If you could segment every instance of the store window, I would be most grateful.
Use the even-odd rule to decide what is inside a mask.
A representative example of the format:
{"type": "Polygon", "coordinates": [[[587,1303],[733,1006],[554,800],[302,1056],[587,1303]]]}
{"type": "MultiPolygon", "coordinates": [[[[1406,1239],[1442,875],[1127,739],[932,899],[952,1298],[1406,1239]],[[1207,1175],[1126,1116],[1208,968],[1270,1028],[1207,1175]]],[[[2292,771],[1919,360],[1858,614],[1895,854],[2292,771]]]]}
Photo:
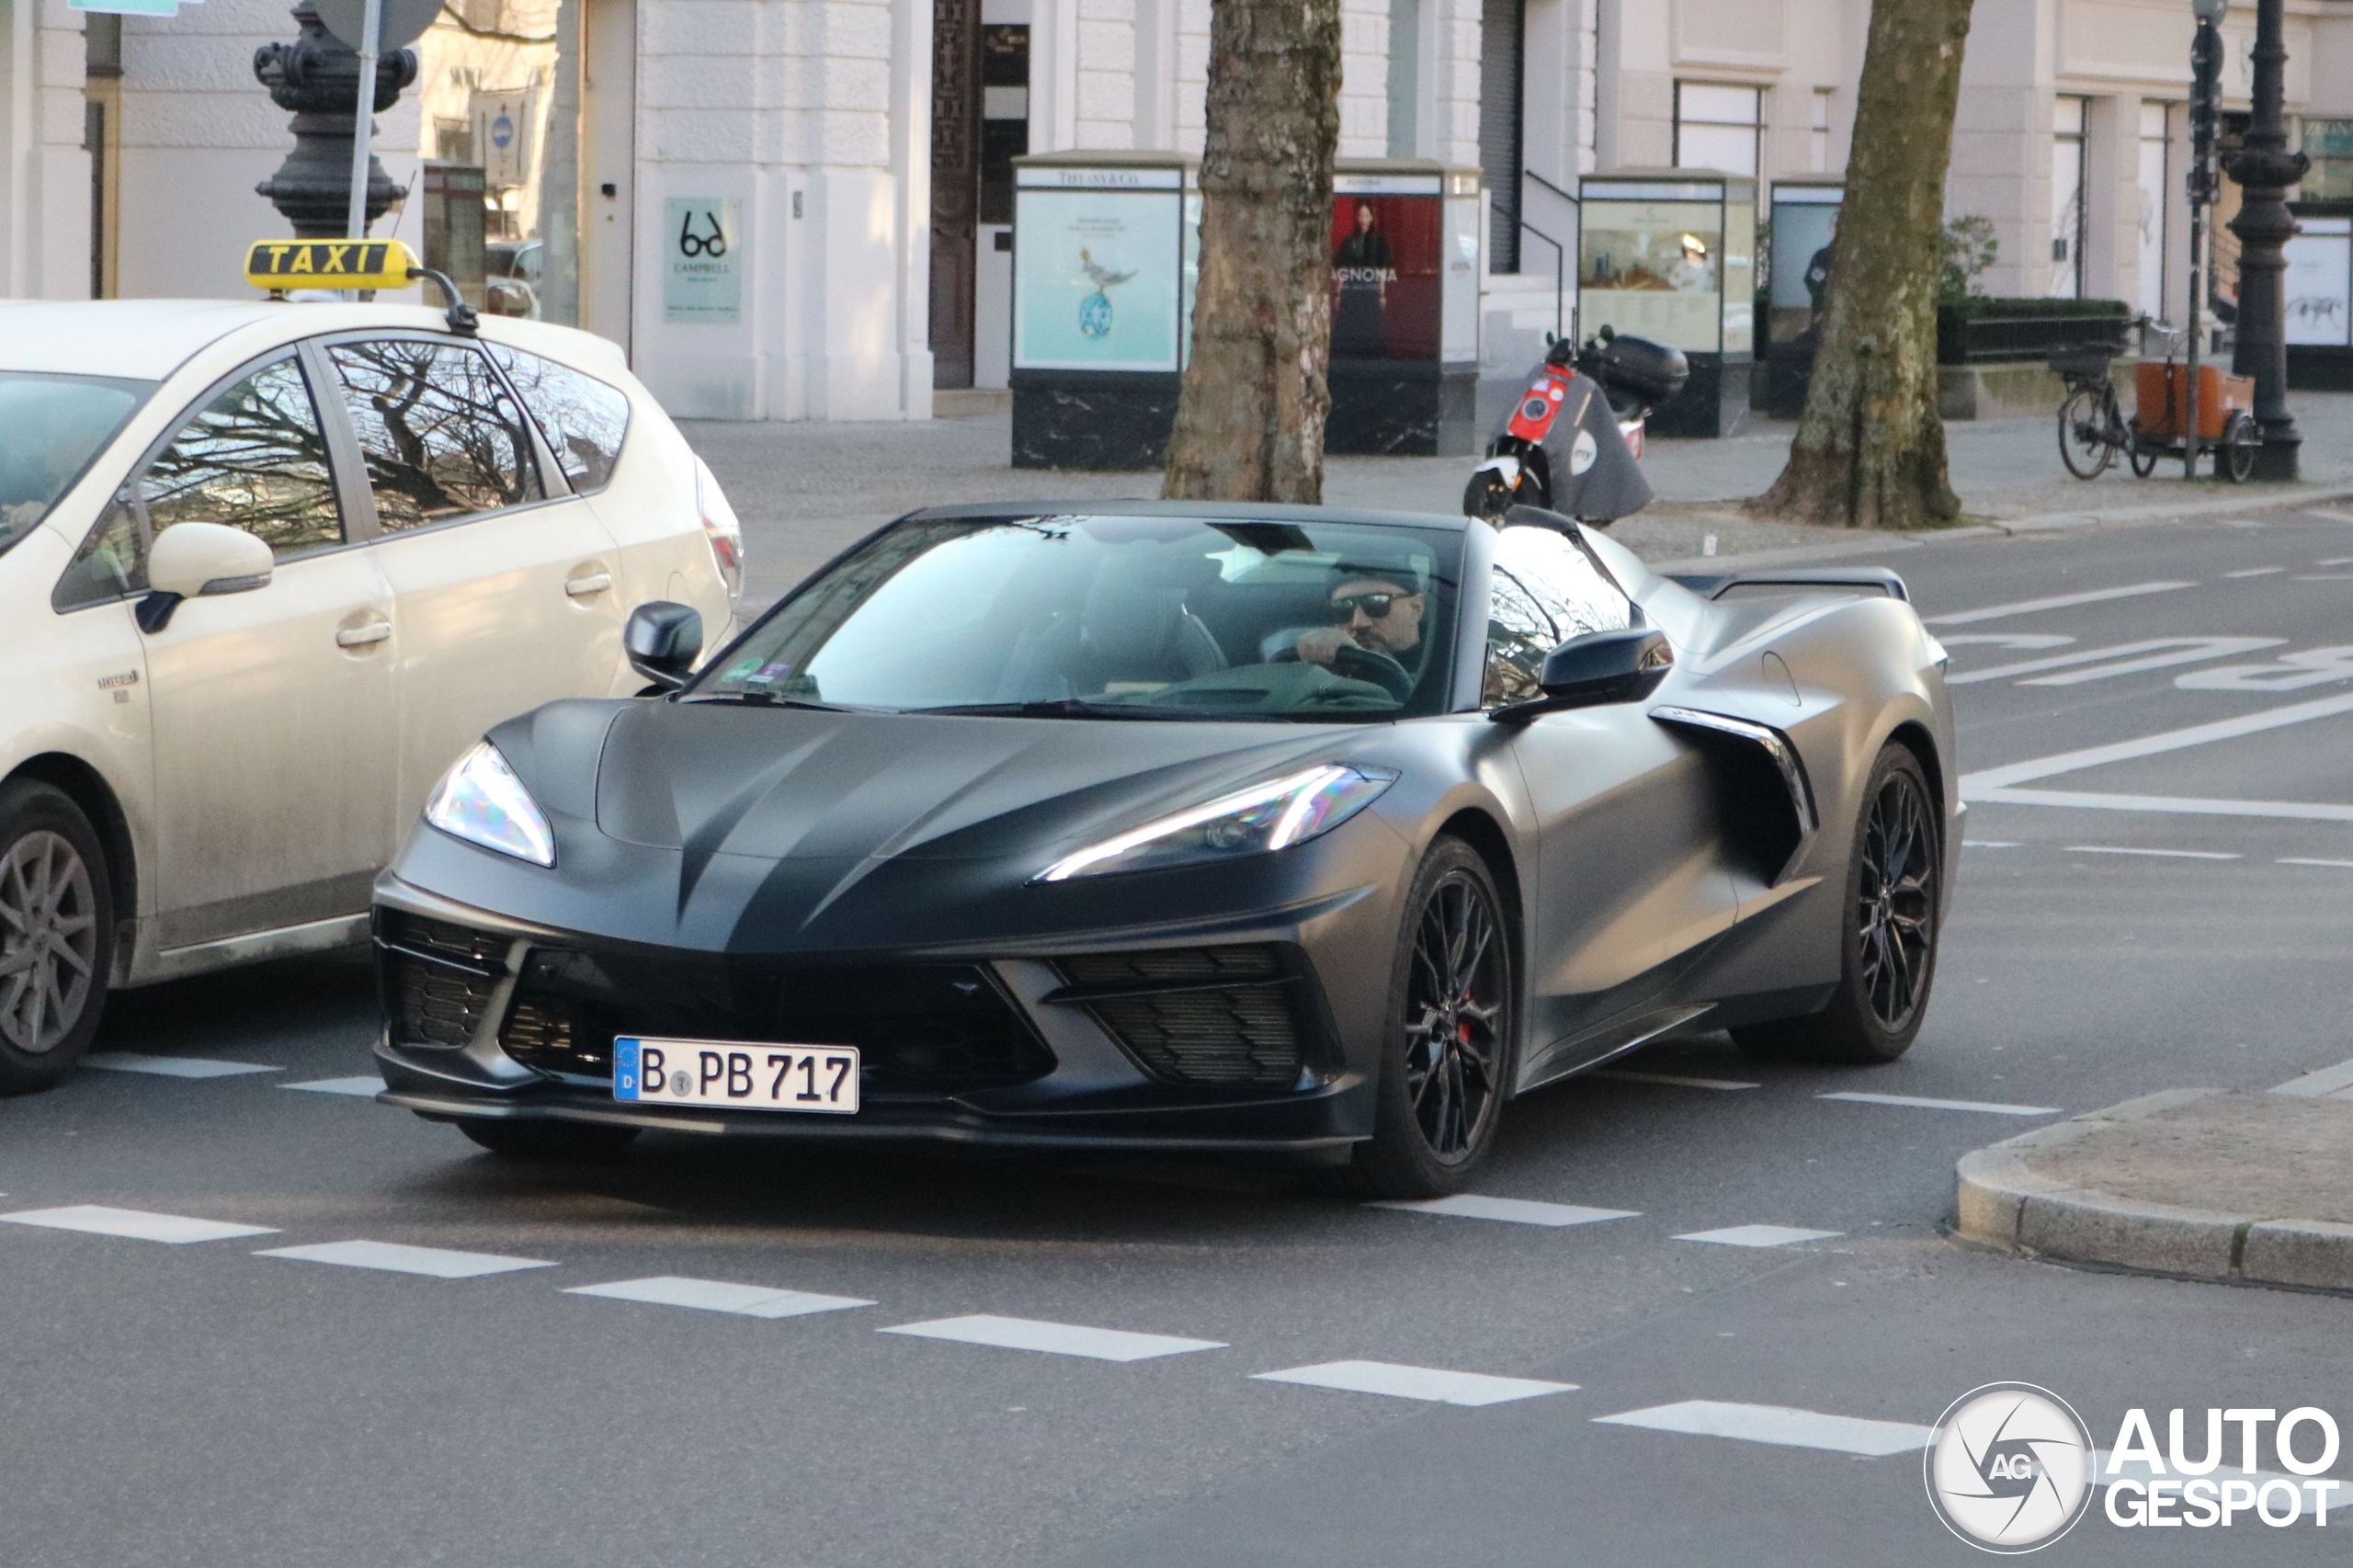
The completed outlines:
{"type": "Polygon", "coordinates": [[[1809,151],[1809,169],[1813,174],[1832,173],[1831,148],[1831,118],[1833,89],[1818,88],[1813,93],[1809,151]]]}
{"type": "Polygon", "coordinates": [[[1759,170],[1762,90],[1756,87],[1680,82],[1676,84],[1674,164],[1678,167],[1709,169],[1754,176],[1759,170]]]}
{"type": "Polygon", "coordinates": [[[2138,149],[2137,310],[2153,318],[2164,317],[2167,231],[2169,106],[2160,101],[2141,104],[2138,149]]]}
{"type": "Polygon", "coordinates": [[[2062,95],[2054,99],[2052,175],[2051,273],[2047,293],[2053,298],[2080,298],[2083,292],[2082,238],[2086,229],[2086,152],[2089,98],[2062,95]]]}
{"type": "Polygon", "coordinates": [[[2353,200],[2353,119],[2304,117],[2302,120],[2302,147],[2312,163],[2301,185],[2301,196],[2307,200],[2353,200]]]}

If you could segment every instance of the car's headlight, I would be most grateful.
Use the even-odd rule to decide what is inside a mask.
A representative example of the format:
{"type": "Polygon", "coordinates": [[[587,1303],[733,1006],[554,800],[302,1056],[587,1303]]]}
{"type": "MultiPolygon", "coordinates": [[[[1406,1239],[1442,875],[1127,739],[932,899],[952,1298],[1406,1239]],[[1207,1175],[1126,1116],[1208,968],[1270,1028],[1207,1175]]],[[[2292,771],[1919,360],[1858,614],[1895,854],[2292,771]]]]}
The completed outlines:
{"type": "Polygon", "coordinates": [[[1050,882],[1076,877],[1153,869],[1280,849],[1327,832],[1360,811],[1399,777],[1391,769],[1326,765],[1232,793],[1088,846],[1054,863],[1032,880],[1050,882]]]}
{"type": "Polygon", "coordinates": [[[551,868],[555,858],[551,830],[545,816],[495,747],[484,740],[467,752],[446,774],[428,801],[424,812],[426,823],[466,842],[551,868]]]}

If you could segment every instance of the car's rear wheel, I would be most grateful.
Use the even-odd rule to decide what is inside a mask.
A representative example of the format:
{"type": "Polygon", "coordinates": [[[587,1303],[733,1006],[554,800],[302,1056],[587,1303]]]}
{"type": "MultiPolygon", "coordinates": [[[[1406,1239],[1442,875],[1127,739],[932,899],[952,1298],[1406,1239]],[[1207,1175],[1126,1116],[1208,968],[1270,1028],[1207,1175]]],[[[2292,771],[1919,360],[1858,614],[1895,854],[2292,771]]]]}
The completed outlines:
{"type": "Polygon", "coordinates": [[[102,846],[86,816],[68,795],[45,783],[22,778],[0,786],[0,1095],[50,1088],[71,1071],[96,1035],[103,1009],[114,944],[111,893],[102,846]]]}
{"type": "Polygon", "coordinates": [[[461,1119],[456,1124],[464,1136],[485,1150],[506,1158],[551,1162],[611,1159],[639,1136],[640,1128],[535,1119],[461,1119]]]}
{"type": "Polygon", "coordinates": [[[1866,784],[1850,856],[1841,930],[1841,978],[1827,1007],[1817,1015],[1733,1029],[1733,1039],[1744,1050],[1758,1056],[1824,1062],[1867,1063],[1893,1062],[1909,1048],[1921,1026],[1929,998],[1939,935],[1942,850],[1938,812],[1922,767],[1910,749],[1893,743],[1881,750],[1866,784]]]}
{"type": "Polygon", "coordinates": [[[1450,837],[1438,840],[1419,868],[1404,909],[1392,975],[1371,1140],[1356,1146],[1346,1184],[1361,1197],[1429,1199],[1462,1189],[1490,1147],[1505,1096],[1515,1017],[1516,975],[1511,938],[1493,877],[1482,858],[1463,842],[1450,837]]]}

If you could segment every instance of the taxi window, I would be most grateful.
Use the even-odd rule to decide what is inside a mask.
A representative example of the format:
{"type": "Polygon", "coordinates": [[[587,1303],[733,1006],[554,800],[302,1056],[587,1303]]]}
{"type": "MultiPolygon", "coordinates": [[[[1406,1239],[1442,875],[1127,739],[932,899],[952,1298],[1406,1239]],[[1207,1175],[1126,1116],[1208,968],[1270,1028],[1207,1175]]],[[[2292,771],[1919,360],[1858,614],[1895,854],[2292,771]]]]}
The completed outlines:
{"type": "Polygon", "coordinates": [[[107,511],[86,537],[52,596],[53,608],[63,610],[145,591],[146,550],[156,533],[181,521],[205,521],[238,528],[266,540],[280,561],[341,544],[345,535],[319,415],[298,360],[288,355],[250,372],[209,400],[107,511]]]}
{"type": "Polygon", "coordinates": [[[419,340],[387,339],[332,344],[326,350],[340,381],[365,462],[381,531],[394,533],[462,518],[540,498],[541,492],[521,415],[487,361],[472,347],[419,340]]]}
{"type": "Polygon", "coordinates": [[[29,533],[75,483],[100,451],[154,388],[152,382],[82,376],[0,370],[0,555],[29,533]]]}
{"type": "Polygon", "coordinates": [[[488,348],[537,422],[575,493],[587,494],[602,489],[608,483],[628,428],[630,405],[625,394],[599,380],[544,358],[493,344],[488,348]]]}

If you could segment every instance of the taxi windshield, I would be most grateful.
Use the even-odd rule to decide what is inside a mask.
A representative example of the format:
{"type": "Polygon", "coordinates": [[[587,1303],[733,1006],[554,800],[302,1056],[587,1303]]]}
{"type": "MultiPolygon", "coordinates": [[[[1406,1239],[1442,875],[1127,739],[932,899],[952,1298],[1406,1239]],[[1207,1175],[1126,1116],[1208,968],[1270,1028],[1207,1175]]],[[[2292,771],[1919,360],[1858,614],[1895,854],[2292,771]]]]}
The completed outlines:
{"type": "Polygon", "coordinates": [[[0,554],[28,535],[81,475],[99,451],[154,388],[149,381],[0,369],[0,554]]]}
{"type": "Polygon", "coordinates": [[[1440,711],[1447,699],[1461,534],[1448,528],[1164,517],[1036,516],[1017,517],[910,519],[883,533],[802,587],[684,692],[682,699],[1022,717],[1369,722],[1440,711]]]}

